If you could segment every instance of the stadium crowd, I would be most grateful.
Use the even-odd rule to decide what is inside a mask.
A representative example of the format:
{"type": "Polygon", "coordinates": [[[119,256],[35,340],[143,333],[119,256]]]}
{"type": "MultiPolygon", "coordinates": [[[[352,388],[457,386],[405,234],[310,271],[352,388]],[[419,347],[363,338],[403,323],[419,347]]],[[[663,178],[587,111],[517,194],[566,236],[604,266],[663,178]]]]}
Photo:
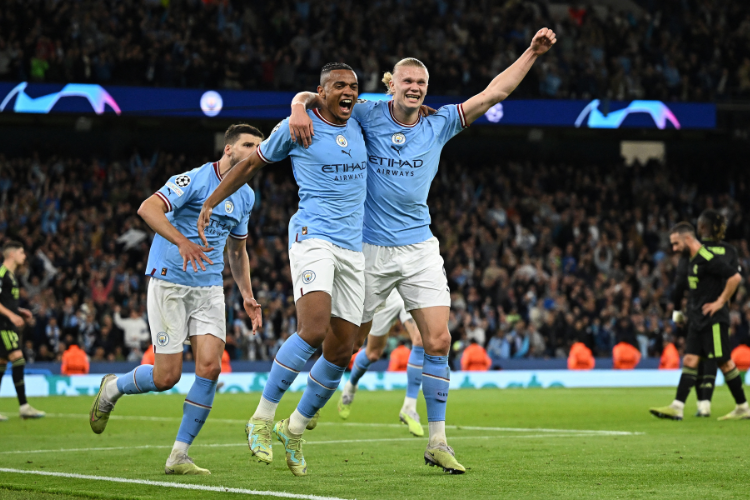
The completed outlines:
{"type": "Polygon", "coordinates": [[[750,6],[745,0],[641,0],[639,10],[627,13],[600,6],[550,4],[545,1],[388,0],[364,3],[340,0],[280,0],[273,2],[218,0],[118,0],[69,2],[6,0],[0,10],[0,79],[14,81],[64,82],[235,89],[314,89],[320,66],[330,60],[346,61],[358,71],[363,92],[381,91],[381,74],[404,56],[418,57],[430,67],[432,93],[473,95],[525,51],[535,31],[545,25],[554,29],[560,39],[556,49],[532,71],[514,95],[518,97],[690,100],[711,100],[750,95],[750,6]]]}
{"type": "MultiPolygon", "coordinates": [[[[708,197],[695,185],[678,182],[679,169],[653,164],[631,167],[505,163],[471,167],[470,175],[459,158],[446,158],[429,194],[434,233],[440,240],[453,298],[449,325],[457,354],[473,341],[486,347],[493,364],[500,367],[506,358],[566,357],[573,342],[583,342],[598,356],[609,356],[616,342],[629,342],[645,356],[658,356],[665,343],[685,336],[669,320],[673,306],[668,301],[677,257],[668,254],[668,229],[679,220],[695,218],[703,207],[720,208],[728,217],[727,239],[736,243],[744,269],[750,268],[750,221],[743,215],[750,207],[750,177],[737,174],[730,195],[708,197]]],[[[0,156],[0,235],[23,242],[31,258],[20,272],[22,305],[32,310],[36,321],[24,332],[26,360],[59,360],[69,343],[77,343],[94,361],[139,360],[150,342],[146,310],[144,268],[152,234],[136,214],[138,206],[171,176],[210,159],[187,158],[160,151],[148,156],[135,151],[130,158],[119,161],[0,156]]],[[[226,268],[228,351],[233,359],[268,360],[297,326],[287,254],[287,222],[297,205],[297,188],[288,166],[261,173],[254,182],[258,203],[251,217],[249,245],[255,296],[264,307],[264,331],[252,337],[239,293],[226,268]]],[[[744,281],[732,306],[732,343],[750,343],[750,282],[744,281]]]]}

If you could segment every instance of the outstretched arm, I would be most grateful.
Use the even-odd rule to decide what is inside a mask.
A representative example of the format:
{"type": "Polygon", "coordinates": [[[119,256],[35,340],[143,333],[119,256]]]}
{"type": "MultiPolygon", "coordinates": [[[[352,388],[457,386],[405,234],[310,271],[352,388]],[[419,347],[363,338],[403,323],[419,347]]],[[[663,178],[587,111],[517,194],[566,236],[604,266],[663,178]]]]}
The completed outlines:
{"type": "Polygon", "coordinates": [[[556,35],[551,29],[543,28],[535,34],[530,46],[510,67],[494,78],[487,88],[482,92],[467,100],[463,105],[464,114],[468,125],[486,113],[491,107],[507,98],[520,83],[531,68],[538,57],[548,51],[556,42],[556,35]]]}
{"type": "Polygon", "coordinates": [[[199,235],[204,244],[208,246],[204,231],[209,224],[213,208],[237,191],[241,187],[249,181],[257,172],[261,168],[266,164],[259,156],[256,149],[250,156],[238,162],[228,173],[209,197],[204,202],[197,222],[199,235]]]}

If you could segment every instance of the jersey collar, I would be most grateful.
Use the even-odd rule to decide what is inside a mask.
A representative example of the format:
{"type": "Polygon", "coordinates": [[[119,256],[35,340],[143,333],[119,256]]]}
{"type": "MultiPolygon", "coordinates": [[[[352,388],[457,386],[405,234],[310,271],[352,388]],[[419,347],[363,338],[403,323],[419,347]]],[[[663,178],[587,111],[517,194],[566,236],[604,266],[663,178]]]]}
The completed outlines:
{"type": "Polygon", "coordinates": [[[420,122],[421,118],[421,114],[418,114],[418,120],[412,124],[406,124],[398,120],[395,116],[393,112],[393,100],[388,101],[388,108],[390,115],[391,119],[398,125],[403,127],[412,128],[416,126],[420,122]]]}
{"type": "Polygon", "coordinates": [[[220,182],[221,182],[223,178],[220,172],[219,163],[220,162],[213,162],[212,165],[214,172],[220,182]]]}
{"type": "Polygon", "coordinates": [[[341,124],[341,125],[333,123],[324,118],[321,113],[317,109],[313,109],[313,113],[322,121],[326,124],[335,127],[341,128],[346,127],[346,124],[341,124]]]}

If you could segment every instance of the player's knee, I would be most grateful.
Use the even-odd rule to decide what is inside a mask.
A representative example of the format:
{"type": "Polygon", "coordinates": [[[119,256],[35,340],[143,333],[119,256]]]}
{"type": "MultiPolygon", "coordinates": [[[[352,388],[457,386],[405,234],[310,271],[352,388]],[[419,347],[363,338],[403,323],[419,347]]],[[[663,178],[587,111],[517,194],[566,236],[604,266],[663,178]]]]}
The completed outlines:
{"type": "Polygon", "coordinates": [[[211,380],[217,380],[221,372],[221,366],[220,362],[216,361],[206,363],[202,363],[196,366],[196,374],[201,377],[211,380]]]}
{"type": "Polygon", "coordinates": [[[734,369],[736,366],[732,360],[731,359],[718,366],[721,369],[722,373],[726,373],[734,369]]]}
{"type": "Polygon", "coordinates": [[[384,349],[379,349],[369,350],[369,348],[366,352],[366,355],[370,362],[375,362],[379,360],[382,356],[384,349]]]}
{"type": "Polygon", "coordinates": [[[444,356],[449,353],[451,338],[449,332],[447,335],[442,335],[432,338],[425,342],[424,346],[426,351],[431,355],[435,355],[444,356]]]}
{"type": "Polygon", "coordinates": [[[177,372],[171,373],[158,373],[154,372],[154,383],[156,387],[159,391],[163,391],[168,390],[175,386],[179,381],[181,377],[181,373],[177,372]]]}

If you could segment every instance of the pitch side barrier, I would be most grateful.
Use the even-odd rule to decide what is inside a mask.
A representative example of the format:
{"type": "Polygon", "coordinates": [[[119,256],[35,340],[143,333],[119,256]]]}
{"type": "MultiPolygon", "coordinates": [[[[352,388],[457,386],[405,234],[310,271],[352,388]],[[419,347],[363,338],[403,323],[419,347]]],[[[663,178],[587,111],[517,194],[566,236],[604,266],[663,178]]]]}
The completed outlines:
{"type": "MultiPolygon", "coordinates": [[[[681,370],[662,370],[642,369],[638,370],[606,370],[584,371],[556,370],[519,370],[476,372],[464,372],[458,371],[451,373],[450,390],[465,389],[561,388],[667,387],[673,387],[679,382],[681,370]]],[[[71,376],[30,374],[26,376],[26,393],[31,397],[54,396],[94,396],[98,390],[102,374],[71,376]]],[[[268,376],[267,372],[245,372],[221,375],[219,380],[224,383],[219,393],[249,393],[262,391],[268,376]]],[[[359,382],[359,390],[405,390],[407,381],[405,372],[367,372],[359,382]]],[[[194,374],[185,373],[177,385],[166,393],[186,395],[193,383],[194,374]]],[[[307,381],[307,373],[302,372],[289,389],[294,392],[304,391],[307,381]]],[[[16,397],[11,383],[3,383],[0,389],[0,397],[16,397]]],[[[716,385],[724,384],[723,375],[717,374],[716,385]]],[[[341,388],[348,378],[348,372],[341,382],[341,388]]]]}

